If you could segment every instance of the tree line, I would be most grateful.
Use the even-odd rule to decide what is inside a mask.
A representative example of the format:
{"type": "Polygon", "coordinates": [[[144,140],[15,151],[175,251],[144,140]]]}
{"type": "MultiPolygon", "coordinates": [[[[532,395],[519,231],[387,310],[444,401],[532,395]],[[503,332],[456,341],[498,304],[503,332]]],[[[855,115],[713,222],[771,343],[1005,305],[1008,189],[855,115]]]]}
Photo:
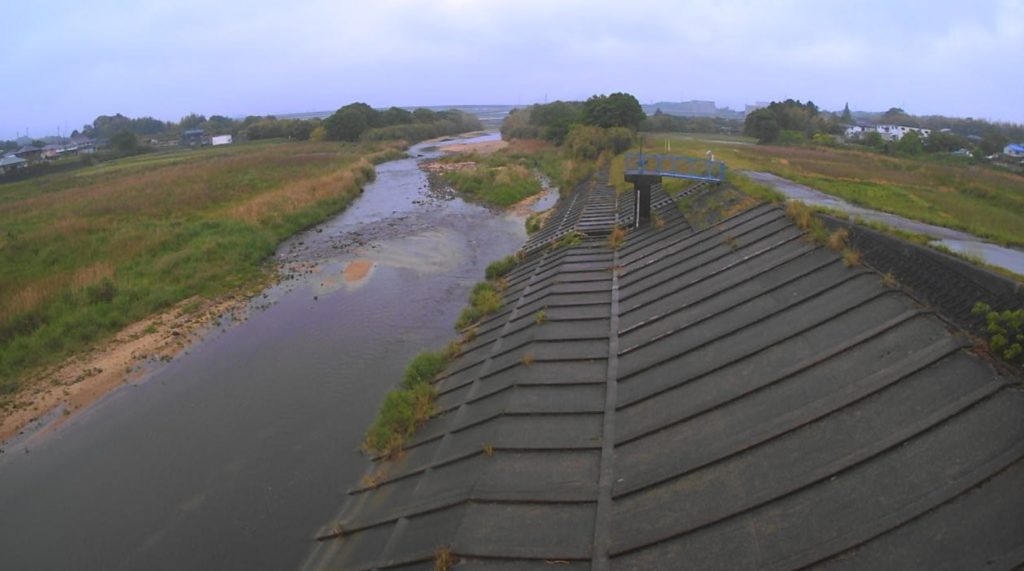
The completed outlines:
{"type": "Polygon", "coordinates": [[[504,139],[542,139],[564,147],[573,158],[588,160],[596,158],[604,151],[618,153],[628,149],[632,145],[635,133],[647,117],[633,94],[615,93],[609,95],[595,95],[582,102],[576,101],[558,101],[511,110],[501,126],[501,134],[504,139]]]}
{"type": "MultiPolygon", "coordinates": [[[[966,149],[982,155],[989,155],[1000,152],[1009,142],[1024,141],[1024,125],[988,121],[970,118],[964,119],[939,116],[914,116],[899,108],[894,107],[880,114],[856,113],[864,123],[896,125],[931,130],[927,137],[911,131],[898,140],[886,141],[879,132],[868,131],[851,142],[891,154],[919,155],[925,153],[946,153],[966,149]]],[[[803,103],[797,100],[788,100],[772,103],[747,115],[743,125],[743,132],[767,144],[799,144],[807,142],[831,145],[856,121],[847,104],[841,114],[821,110],[812,102],[803,103]]]]}

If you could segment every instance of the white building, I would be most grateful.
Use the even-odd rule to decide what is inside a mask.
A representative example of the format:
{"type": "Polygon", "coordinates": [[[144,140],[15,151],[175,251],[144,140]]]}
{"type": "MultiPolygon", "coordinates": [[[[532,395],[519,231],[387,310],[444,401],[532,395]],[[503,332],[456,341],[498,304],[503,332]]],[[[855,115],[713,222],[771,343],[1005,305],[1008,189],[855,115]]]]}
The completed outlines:
{"type": "Polygon", "coordinates": [[[877,132],[886,141],[897,141],[910,132],[915,132],[922,138],[926,138],[932,130],[919,128],[896,125],[876,125],[874,126],[853,126],[846,129],[845,133],[846,139],[858,139],[871,132],[877,132]]]}
{"type": "Polygon", "coordinates": [[[233,140],[232,135],[222,135],[220,136],[215,136],[211,137],[211,145],[214,146],[230,144],[234,141],[233,140]]]}

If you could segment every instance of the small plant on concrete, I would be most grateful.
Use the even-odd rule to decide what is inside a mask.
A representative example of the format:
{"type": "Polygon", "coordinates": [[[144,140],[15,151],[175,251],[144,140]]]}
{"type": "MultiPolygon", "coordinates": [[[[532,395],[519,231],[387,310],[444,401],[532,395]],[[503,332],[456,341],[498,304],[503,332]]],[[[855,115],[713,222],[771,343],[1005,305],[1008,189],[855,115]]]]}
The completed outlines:
{"type": "Polygon", "coordinates": [[[538,311],[535,316],[535,324],[540,325],[547,321],[547,312],[546,314],[547,306],[538,311]]]}
{"type": "Polygon", "coordinates": [[[360,481],[360,486],[367,489],[375,489],[386,476],[386,471],[382,468],[379,467],[371,473],[363,476],[360,481]]]}
{"type": "Polygon", "coordinates": [[[895,276],[890,272],[886,272],[882,277],[882,281],[883,285],[890,288],[894,288],[899,287],[899,283],[895,276]]]}
{"type": "Polygon", "coordinates": [[[852,248],[847,248],[842,251],[842,255],[843,263],[848,267],[855,267],[860,265],[861,261],[861,255],[859,251],[852,248]]]}
{"type": "Polygon", "coordinates": [[[435,571],[449,571],[455,563],[455,558],[448,546],[441,546],[435,551],[434,566],[435,571]]]}
{"type": "Polygon", "coordinates": [[[732,235],[726,234],[724,238],[725,244],[729,246],[731,250],[736,250],[738,247],[738,242],[736,238],[732,235]]]}
{"type": "Polygon", "coordinates": [[[803,203],[796,201],[789,201],[786,206],[786,215],[802,230],[809,230],[813,218],[813,213],[811,209],[803,203]]]}
{"type": "Polygon", "coordinates": [[[552,245],[552,249],[581,245],[585,236],[582,232],[574,231],[564,236],[552,245]]]}
{"type": "Polygon", "coordinates": [[[652,226],[653,226],[655,230],[661,230],[665,225],[665,219],[656,212],[652,212],[651,217],[652,226]]]}
{"type": "Polygon", "coordinates": [[[493,456],[494,450],[494,445],[491,443],[485,443],[482,445],[482,449],[485,456],[489,457],[493,456]]]}
{"type": "Polygon", "coordinates": [[[534,363],[535,358],[532,352],[525,352],[521,358],[521,362],[524,366],[528,367],[534,363]]]}
{"type": "Polygon", "coordinates": [[[990,351],[1008,362],[1018,365],[1024,365],[1024,308],[999,312],[993,310],[989,305],[982,302],[977,302],[971,311],[975,315],[984,316],[986,320],[986,331],[988,335],[988,347],[990,351]]]}
{"type": "Polygon", "coordinates": [[[619,248],[625,240],[626,234],[626,230],[620,227],[615,227],[609,235],[608,242],[609,247],[614,250],[619,248]]]}
{"type": "Polygon", "coordinates": [[[849,245],[849,232],[844,228],[839,228],[830,234],[827,240],[828,247],[836,251],[840,252],[846,249],[849,245]]]}

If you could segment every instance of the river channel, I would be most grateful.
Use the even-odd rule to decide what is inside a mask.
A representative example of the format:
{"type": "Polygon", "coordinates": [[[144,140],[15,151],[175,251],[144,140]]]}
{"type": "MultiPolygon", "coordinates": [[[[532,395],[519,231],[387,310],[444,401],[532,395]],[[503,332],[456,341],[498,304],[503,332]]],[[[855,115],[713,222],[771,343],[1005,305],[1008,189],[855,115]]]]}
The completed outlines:
{"type": "Polygon", "coordinates": [[[0,458],[0,570],[288,570],[302,565],[316,530],[338,512],[346,491],[365,472],[365,457],[356,449],[385,392],[396,384],[408,360],[420,350],[440,347],[455,335],[451,325],[488,262],[517,250],[525,238],[522,219],[432,193],[416,160],[439,153],[423,143],[411,149],[411,158],[379,165],[377,180],[341,215],[284,243],[277,255],[289,278],[268,289],[245,321],[216,332],[140,382],[125,385],[53,431],[7,446],[0,458]]]}

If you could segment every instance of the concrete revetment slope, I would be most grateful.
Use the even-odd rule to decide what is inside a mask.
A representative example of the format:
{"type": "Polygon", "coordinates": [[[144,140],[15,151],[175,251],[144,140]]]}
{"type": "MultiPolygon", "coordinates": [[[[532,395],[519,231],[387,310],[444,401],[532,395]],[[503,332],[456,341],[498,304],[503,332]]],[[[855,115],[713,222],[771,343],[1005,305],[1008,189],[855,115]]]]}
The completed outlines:
{"type": "MultiPolygon", "coordinates": [[[[618,250],[596,236],[577,246],[554,249],[530,246],[526,260],[509,275],[504,310],[481,324],[477,336],[437,381],[439,413],[418,432],[399,459],[372,462],[365,485],[352,490],[349,501],[309,561],[307,569],[433,569],[438,552],[450,553],[458,569],[485,569],[1011,569],[1024,563],[1024,396],[1020,379],[1004,375],[975,353],[948,323],[864,267],[846,267],[837,253],[808,241],[778,206],[759,205],[697,230],[663,194],[654,198],[659,226],[630,231],[618,250]]],[[[572,219],[585,221],[589,235],[604,235],[631,209],[599,184],[566,199],[545,230],[548,241],[572,219]]]]}

